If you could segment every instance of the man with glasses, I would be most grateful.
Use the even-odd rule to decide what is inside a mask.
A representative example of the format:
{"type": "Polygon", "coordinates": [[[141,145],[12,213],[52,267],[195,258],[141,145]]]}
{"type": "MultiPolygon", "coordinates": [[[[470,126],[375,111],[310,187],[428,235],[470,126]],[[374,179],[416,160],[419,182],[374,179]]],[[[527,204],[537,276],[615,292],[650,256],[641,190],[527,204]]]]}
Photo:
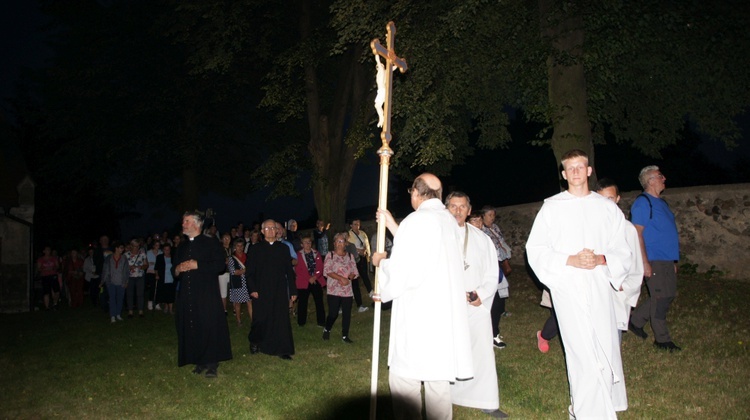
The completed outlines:
{"type": "Polygon", "coordinates": [[[649,320],[655,337],[654,347],[671,352],[682,350],[672,340],[667,326],[666,317],[672,302],[676,296],[677,272],[677,262],[679,258],[679,237],[674,214],[660,195],[664,191],[666,178],[659,170],[658,166],[645,166],[640,172],[639,180],[644,190],[636,199],[631,208],[632,222],[637,230],[641,246],[644,270],[644,274],[650,295],[649,299],[641,303],[632,313],[629,328],[638,337],[646,340],[647,336],[643,328],[649,320]]]}
{"type": "Polygon", "coordinates": [[[405,419],[421,418],[423,383],[426,418],[451,418],[452,414],[450,382],[470,379],[474,376],[467,311],[467,300],[463,277],[464,265],[459,248],[459,229],[455,219],[446,209],[441,201],[442,187],[440,180],[433,174],[426,173],[417,177],[409,190],[413,212],[398,226],[386,210],[378,210],[378,223],[385,223],[394,236],[394,243],[390,257],[386,258],[386,252],[373,254],[372,264],[379,267],[380,298],[384,302],[393,301],[388,355],[389,381],[395,417],[405,419]]]}
{"type": "Polygon", "coordinates": [[[262,225],[265,241],[250,248],[247,258],[246,269],[247,288],[253,300],[253,311],[251,329],[248,336],[251,355],[260,352],[265,354],[278,356],[285,360],[292,360],[291,356],[295,353],[291,324],[288,311],[289,305],[297,299],[296,277],[292,264],[289,248],[276,237],[280,225],[269,218],[262,225]]]}

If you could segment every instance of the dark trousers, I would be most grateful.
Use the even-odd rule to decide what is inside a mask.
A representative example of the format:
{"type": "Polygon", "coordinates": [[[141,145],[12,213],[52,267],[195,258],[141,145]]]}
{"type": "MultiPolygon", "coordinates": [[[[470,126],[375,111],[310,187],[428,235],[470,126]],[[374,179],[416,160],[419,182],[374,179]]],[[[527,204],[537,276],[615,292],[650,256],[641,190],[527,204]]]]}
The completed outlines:
{"type": "Polygon", "coordinates": [[[298,306],[297,317],[298,325],[302,326],[306,324],[309,297],[312,293],[316,311],[316,318],[318,326],[324,326],[326,321],[325,316],[325,311],[323,301],[323,294],[322,287],[317,282],[313,284],[309,284],[307,289],[298,289],[298,306]]]}
{"type": "Polygon", "coordinates": [[[144,308],[144,277],[130,277],[128,283],[126,291],[127,299],[127,304],[128,310],[132,312],[132,311],[135,306],[136,300],[137,298],[137,309],[141,312],[144,308]]]}
{"type": "Polygon", "coordinates": [[[645,278],[649,293],[649,299],[645,300],[631,313],[631,323],[637,327],[642,328],[649,320],[656,341],[662,343],[672,341],[667,325],[667,314],[672,302],[676,295],[676,285],[677,279],[674,270],[674,262],[670,261],[651,261],[653,275],[649,278],[645,278]]]}
{"type": "Polygon", "coordinates": [[[346,297],[327,295],[329,313],[326,322],[325,330],[330,331],[338,317],[339,309],[342,309],[342,337],[348,336],[351,317],[352,304],[353,300],[352,297],[346,297]]]}
{"type": "Polygon", "coordinates": [[[356,279],[352,280],[352,285],[354,301],[356,302],[357,306],[362,306],[363,300],[362,301],[361,291],[359,287],[359,279],[361,278],[364,285],[368,293],[372,290],[372,286],[369,278],[368,265],[366,257],[361,257],[359,262],[357,263],[357,267],[360,277],[356,279]]]}
{"type": "Polygon", "coordinates": [[[156,277],[155,273],[145,273],[145,290],[144,292],[146,301],[154,301],[155,299],[156,281],[156,277]]]}
{"type": "Polygon", "coordinates": [[[99,307],[99,296],[100,278],[92,278],[89,283],[89,296],[93,306],[99,307]]]}
{"type": "Polygon", "coordinates": [[[491,318],[493,333],[493,337],[500,335],[499,327],[500,319],[502,315],[505,311],[505,302],[507,298],[500,298],[496,291],[491,309],[491,318]]]}
{"type": "Polygon", "coordinates": [[[556,337],[559,333],[559,329],[555,311],[553,307],[550,310],[550,315],[546,321],[541,331],[541,337],[546,340],[551,340],[556,337]]]}

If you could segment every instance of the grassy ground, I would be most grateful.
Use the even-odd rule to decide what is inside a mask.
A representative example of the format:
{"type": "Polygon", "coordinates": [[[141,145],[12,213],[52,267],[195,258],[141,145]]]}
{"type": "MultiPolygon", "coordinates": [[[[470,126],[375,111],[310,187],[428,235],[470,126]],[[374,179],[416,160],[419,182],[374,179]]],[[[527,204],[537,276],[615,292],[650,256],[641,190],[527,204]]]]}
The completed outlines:
{"type": "MultiPolygon", "coordinates": [[[[212,380],[190,373],[192,367],[176,368],[176,339],[172,316],[156,313],[112,325],[104,312],[88,308],[0,316],[0,418],[213,418],[296,419],[364,418],[368,416],[373,311],[354,313],[351,334],[354,344],[340,342],[340,318],[328,343],[321,340],[322,330],[313,323],[301,328],[293,324],[297,354],[292,362],[264,355],[248,355],[247,327],[237,327],[229,316],[234,360],[220,364],[219,377],[212,380]]],[[[643,341],[627,333],[623,340],[623,356],[630,407],[620,418],[750,418],[750,360],[748,346],[750,283],[710,279],[700,275],[680,278],[679,294],[669,315],[673,337],[684,351],[672,354],[654,350],[651,340],[643,341]]],[[[512,276],[508,309],[513,315],[502,320],[502,332],[509,347],[496,353],[502,408],[517,419],[567,419],[568,393],[564,361],[559,341],[552,342],[550,352],[542,355],[536,348],[535,330],[540,329],[549,312],[538,306],[539,292],[519,266],[512,276]]],[[[386,369],[389,312],[383,312],[380,357],[378,418],[391,418],[386,369]]],[[[455,419],[488,418],[476,410],[454,406],[455,419]]]]}

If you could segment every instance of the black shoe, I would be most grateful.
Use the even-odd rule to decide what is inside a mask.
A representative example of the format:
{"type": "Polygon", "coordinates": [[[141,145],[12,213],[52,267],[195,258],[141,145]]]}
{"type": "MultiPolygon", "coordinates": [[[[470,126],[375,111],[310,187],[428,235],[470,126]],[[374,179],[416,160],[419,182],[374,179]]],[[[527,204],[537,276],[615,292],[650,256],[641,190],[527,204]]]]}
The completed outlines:
{"type": "Polygon", "coordinates": [[[250,344],[250,353],[253,354],[257,354],[259,351],[259,349],[257,345],[250,344]]]}
{"type": "Polygon", "coordinates": [[[629,322],[628,329],[635,335],[640,338],[645,340],[648,336],[648,334],[644,331],[642,327],[638,327],[636,326],[631,322],[629,322]]]}
{"type": "Polygon", "coordinates": [[[196,365],[192,372],[192,373],[196,374],[200,374],[205,370],[205,366],[203,365],[196,365]]]}
{"type": "Polygon", "coordinates": [[[501,336],[497,335],[499,336],[494,337],[493,340],[493,346],[498,349],[503,349],[507,346],[505,342],[503,341],[501,336]]]}
{"type": "Polygon", "coordinates": [[[217,368],[209,368],[206,372],[205,377],[208,378],[215,378],[218,376],[217,372],[217,368]]]}
{"type": "Polygon", "coordinates": [[[322,337],[323,340],[329,340],[330,336],[330,332],[328,330],[324,330],[322,337]]]}
{"type": "Polygon", "coordinates": [[[669,341],[664,343],[656,342],[655,340],[654,345],[657,349],[663,350],[667,350],[670,352],[679,351],[683,350],[678,346],[676,345],[671,341],[669,341]]]}
{"type": "Polygon", "coordinates": [[[344,336],[343,338],[342,336],[342,341],[346,343],[352,344],[353,342],[348,336],[344,336]]]}
{"type": "Polygon", "coordinates": [[[282,356],[278,356],[283,360],[289,360],[289,361],[293,360],[291,356],[292,355],[280,355],[282,356]]]}
{"type": "Polygon", "coordinates": [[[486,414],[487,414],[491,417],[496,418],[509,418],[508,414],[498,409],[492,410],[488,410],[482,409],[481,411],[486,414]]]}

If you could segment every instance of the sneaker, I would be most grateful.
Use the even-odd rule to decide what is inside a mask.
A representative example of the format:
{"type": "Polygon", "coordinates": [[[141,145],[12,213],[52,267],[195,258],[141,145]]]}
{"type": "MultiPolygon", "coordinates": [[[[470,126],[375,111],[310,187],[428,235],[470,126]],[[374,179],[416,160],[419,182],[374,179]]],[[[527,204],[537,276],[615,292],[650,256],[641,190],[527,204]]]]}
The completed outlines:
{"type": "Polygon", "coordinates": [[[496,418],[509,418],[508,414],[498,409],[493,410],[489,410],[483,409],[481,411],[486,414],[487,414],[491,417],[496,418]]]}
{"type": "Polygon", "coordinates": [[[635,335],[640,338],[645,340],[648,336],[648,334],[644,331],[642,327],[638,327],[633,324],[631,320],[628,325],[628,329],[635,335]]]}
{"type": "Polygon", "coordinates": [[[374,291],[370,291],[368,295],[371,299],[374,295],[374,291]]]}
{"type": "Polygon", "coordinates": [[[111,323],[115,323],[116,322],[116,318],[114,317],[115,316],[111,317],[111,323]]]}
{"type": "Polygon", "coordinates": [[[347,336],[343,336],[342,339],[343,342],[351,344],[354,342],[347,336]]]}
{"type": "Polygon", "coordinates": [[[512,316],[512,313],[506,311],[501,314],[502,317],[508,317],[512,316]]]}
{"type": "Polygon", "coordinates": [[[161,304],[156,304],[154,307],[155,310],[162,310],[161,306],[159,305],[161,304]]]}
{"type": "Polygon", "coordinates": [[[662,343],[654,341],[654,345],[657,349],[664,350],[668,350],[670,353],[676,351],[681,351],[682,349],[671,341],[666,342],[662,343]]]}
{"type": "Polygon", "coordinates": [[[537,342],[539,351],[543,353],[547,353],[549,350],[549,342],[541,336],[541,331],[537,331],[537,342]]]}
{"type": "Polygon", "coordinates": [[[502,338],[503,337],[499,335],[493,338],[493,344],[495,348],[502,349],[506,347],[506,343],[503,342],[502,338]]]}
{"type": "Polygon", "coordinates": [[[330,336],[330,332],[329,331],[324,329],[324,331],[322,337],[323,340],[329,340],[330,336]]]}
{"type": "Polygon", "coordinates": [[[148,301],[148,302],[147,306],[148,310],[153,310],[153,303],[152,301],[148,301]]]}
{"type": "Polygon", "coordinates": [[[118,321],[123,321],[123,318],[119,315],[117,315],[116,318],[118,321]]]}
{"type": "Polygon", "coordinates": [[[341,309],[339,309],[338,313],[340,316],[343,312],[343,310],[341,309]]]}
{"type": "Polygon", "coordinates": [[[208,378],[215,378],[218,376],[216,368],[208,368],[205,374],[205,377],[208,378]]]}
{"type": "Polygon", "coordinates": [[[369,310],[369,308],[365,306],[360,306],[358,310],[358,312],[360,312],[361,313],[369,310]]]}

